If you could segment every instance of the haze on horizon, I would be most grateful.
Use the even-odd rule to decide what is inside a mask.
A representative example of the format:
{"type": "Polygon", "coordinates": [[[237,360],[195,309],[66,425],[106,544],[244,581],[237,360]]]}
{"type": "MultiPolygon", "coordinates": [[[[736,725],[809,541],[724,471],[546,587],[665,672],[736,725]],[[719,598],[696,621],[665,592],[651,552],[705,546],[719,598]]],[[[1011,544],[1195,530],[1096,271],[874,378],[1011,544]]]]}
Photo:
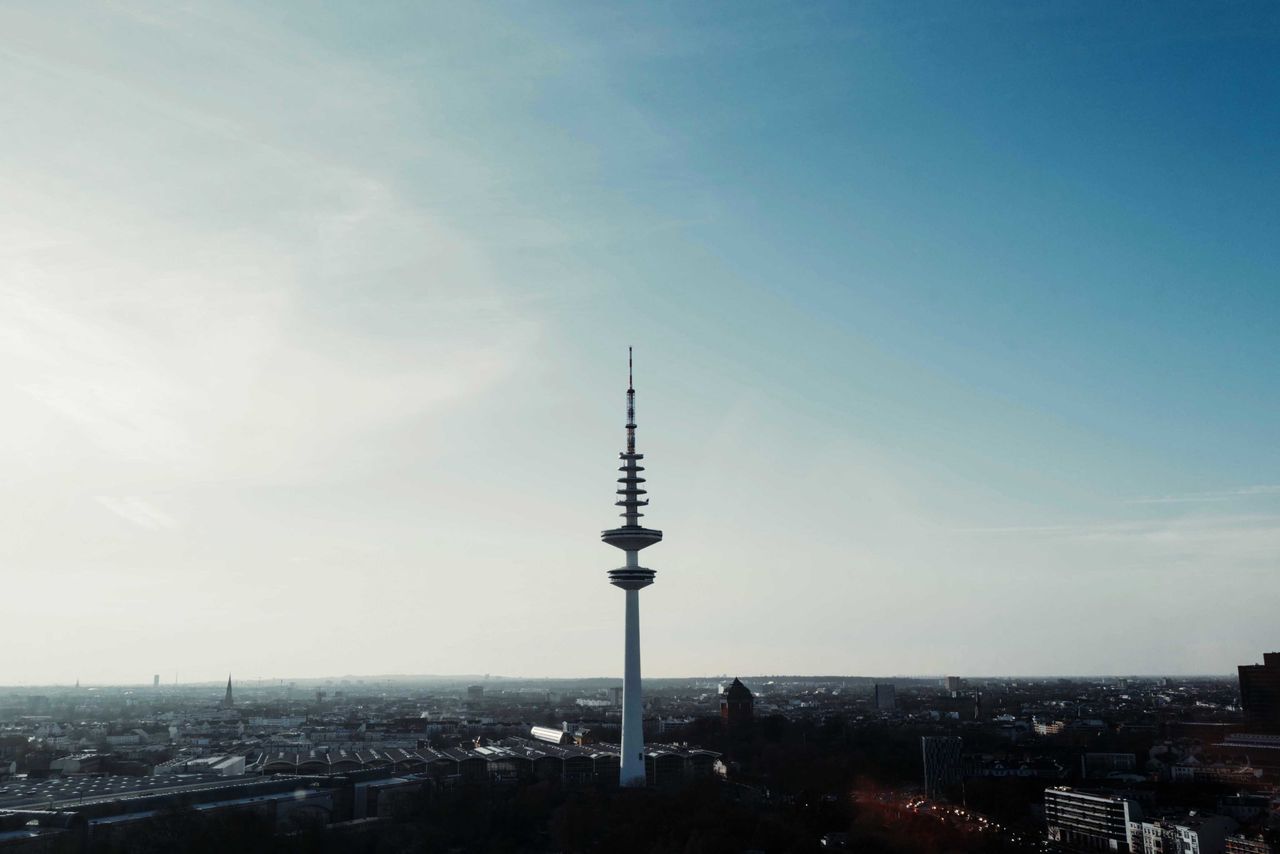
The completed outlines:
{"type": "Polygon", "coordinates": [[[0,471],[0,587],[4,592],[0,685],[165,681],[357,673],[489,673],[531,677],[622,674],[622,601],[604,575],[619,559],[597,536],[616,521],[612,490],[622,433],[627,345],[635,345],[639,447],[647,456],[652,523],[667,535],[644,559],[659,575],[641,603],[645,677],[728,673],[1223,674],[1275,647],[1280,547],[1280,240],[1279,10],[1271,4],[841,4],[282,3],[14,2],[0,9],[0,471]]]}
{"type": "MultiPolygon", "coordinates": [[[[397,687],[442,686],[456,690],[474,684],[497,690],[533,685],[585,687],[594,683],[617,683],[618,677],[611,674],[514,677],[500,674],[437,674],[354,673],[350,674],[324,674],[301,677],[248,675],[242,677],[231,674],[216,679],[184,681],[179,674],[151,674],[161,676],[158,686],[163,692],[178,689],[179,693],[208,692],[221,699],[228,678],[232,679],[234,690],[278,693],[283,688],[305,691],[315,687],[335,686],[356,697],[366,691],[397,687]]],[[[820,682],[837,680],[862,682],[848,687],[867,689],[872,682],[892,680],[898,684],[923,683],[926,687],[941,682],[948,674],[757,674],[744,672],[735,674],[688,674],[681,676],[643,677],[647,690],[655,683],[690,682],[724,684],[736,677],[751,686],[762,686],[767,682],[820,682]]],[[[1195,674],[970,674],[962,678],[967,686],[983,680],[1073,681],[1176,678],[1236,681],[1239,674],[1222,672],[1195,674]]],[[[149,677],[122,681],[92,682],[19,683],[15,685],[0,685],[0,694],[40,689],[79,692],[107,689],[147,691],[157,687],[149,677]]]]}

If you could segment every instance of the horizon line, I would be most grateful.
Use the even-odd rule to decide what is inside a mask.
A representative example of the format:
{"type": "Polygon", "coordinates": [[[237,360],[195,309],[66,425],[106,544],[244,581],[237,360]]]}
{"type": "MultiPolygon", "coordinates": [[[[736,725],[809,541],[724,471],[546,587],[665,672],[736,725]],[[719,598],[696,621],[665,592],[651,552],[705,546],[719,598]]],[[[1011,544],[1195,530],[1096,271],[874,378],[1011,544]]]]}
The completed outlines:
{"type": "MultiPolygon", "coordinates": [[[[515,676],[496,674],[391,674],[356,674],[280,677],[253,676],[241,678],[230,677],[233,684],[301,682],[342,680],[373,681],[401,681],[424,680],[468,682],[535,682],[622,681],[620,676],[515,676]]],[[[732,679],[759,680],[795,679],[800,680],[910,680],[917,681],[940,680],[959,674],[808,674],[790,673],[762,674],[720,674],[644,677],[645,681],[684,681],[732,679]]],[[[1214,679],[1237,678],[1237,673],[1228,671],[1217,673],[1205,672],[1097,673],[975,674],[958,676],[964,680],[994,680],[1061,679],[1074,680],[1107,679],[1210,678],[1214,679]]],[[[152,681],[80,681],[73,682],[0,683],[0,690],[40,688],[155,688],[152,681]]],[[[184,682],[162,681],[158,687],[226,687],[221,677],[184,682]]]]}

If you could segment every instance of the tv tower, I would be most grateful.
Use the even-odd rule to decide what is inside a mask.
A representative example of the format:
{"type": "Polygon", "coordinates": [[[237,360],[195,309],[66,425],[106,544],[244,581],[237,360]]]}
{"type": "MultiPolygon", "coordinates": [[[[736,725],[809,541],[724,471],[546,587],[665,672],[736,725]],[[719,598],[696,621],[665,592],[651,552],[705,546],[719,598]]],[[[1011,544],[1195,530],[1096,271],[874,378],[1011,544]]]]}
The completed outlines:
{"type": "Polygon", "coordinates": [[[642,786],[646,784],[641,678],[638,591],[654,582],[655,571],[638,565],[638,551],[662,540],[662,531],[642,527],[639,523],[641,507],[648,505],[647,492],[642,486],[646,479],[639,474],[645,469],[639,463],[645,456],[635,451],[635,393],[633,385],[631,347],[628,351],[629,379],[627,393],[626,450],[619,455],[621,462],[617,506],[622,507],[623,527],[602,531],[602,541],[625,551],[626,565],[609,571],[610,583],[625,590],[625,646],[620,773],[620,786],[642,786]]]}

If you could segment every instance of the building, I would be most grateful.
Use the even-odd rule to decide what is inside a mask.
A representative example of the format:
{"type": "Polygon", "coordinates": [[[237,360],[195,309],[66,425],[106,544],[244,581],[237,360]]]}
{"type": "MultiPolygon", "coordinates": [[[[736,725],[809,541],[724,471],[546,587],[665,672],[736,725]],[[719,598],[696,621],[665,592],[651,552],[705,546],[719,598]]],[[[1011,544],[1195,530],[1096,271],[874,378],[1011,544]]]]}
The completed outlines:
{"type": "Polygon", "coordinates": [[[477,702],[484,699],[485,689],[483,685],[469,685],[466,690],[467,700],[473,702],[477,702]]]}
{"type": "Polygon", "coordinates": [[[1132,773],[1136,771],[1137,766],[1135,753],[1086,752],[1081,757],[1081,773],[1084,778],[1104,778],[1110,775],[1132,773]]]}
{"type": "Polygon", "coordinates": [[[1032,722],[1033,731],[1038,735],[1045,736],[1061,734],[1066,729],[1067,724],[1064,720],[1044,719],[1037,717],[1033,717],[1032,722]]]}
{"type": "Polygon", "coordinates": [[[960,785],[962,780],[962,764],[961,760],[962,740],[954,736],[921,736],[925,794],[928,799],[944,798],[956,787],[960,785]]]}
{"type": "Polygon", "coordinates": [[[1263,818],[1269,814],[1271,798],[1267,794],[1248,792],[1238,792],[1234,794],[1218,796],[1216,813],[1227,816],[1243,824],[1247,824],[1263,818]]]}
{"type": "Polygon", "coordinates": [[[945,690],[953,694],[953,695],[961,690],[963,686],[963,681],[961,677],[955,676],[946,676],[943,682],[945,690]]]}
{"type": "Polygon", "coordinates": [[[1280,727],[1280,652],[1264,653],[1262,664],[1240,665],[1238,669],[1241,703],[1245,718],[1252,723],[1280,727]]]}
{"type": "Polygon", "coordinates": [[[23,839],[6,838],[5,842],[30,843],[19,850],[42,851],[133,850],[137,834],[157,816],[181,807],[195,817],[248,813],[265,819],[265,826],[279,832],[295,829],[294,820],[304,817],[326,823],[351,817],[344,808],[352,799],[341,796],[346,780],[315,780],[288,775],[247,778],[200,774],[175,777],[100,775],[26,780],[8,783],[0,794],[0,840],[9,832],[21,830],[23,839]]]}
{"type": "Polygon", "coordinates": [[[48,768],[50,775],[67,776],[96,773],[101,770],[104,757],[96,753],[75,753],[49,760],[48,768]]]}
{"type": "Polygon", "coordinates": [[[225,691],[225,695],[221,705],[225,709],[233,709],[234,707],[232,684],[231,676],[229,675],[225,691]]]}
{"type": "Polygon", "coordinates": [[[874,704],[877,711],[884,712],[893,712],[896,708],[896,693],[895,686],[890,683],[882,684],[878,683],[874,685],[874,704]]]}
{"type": "Polygon", "coordinates": [[[1241,767],[1248,767],[1272,780],[1280,779],[1280,733],[1230,733],[1213,747],[1209,755],[1222,760],[1231,762],[1241,767]]]}
{"type": "Polygon", "coordinates": [[[720,703],[720,716],[727,727],[738,727],[751,721],[753,717],[753,693],[736,677],[731,684],[721,692],[720,703]]]}
{"type": "Polygon", "coordinates": [[[1094,851],[1131,852],[1130,827],[1134,822],[1141,822],[1143,816],[1140,806],[1134,801],[1112,795],[1088,792],[1065,787],[1052,787],[1045,790],[1044,810],[1048,840],[1051,850],[1066,852],[1090,852],[1094,851]]]}
{"type": "Polygon", "coordinates": [[[1236,829],[1236,822],[1224,816],[1212,815],[1200,815],[1193,812],[1183,816],[1138,820],[1130,823],[1129,844],[1133,854],[1225,854],[1226,837],[1236,829]]]}
{"type": "Polygon", "coordinates": [[[188,757],[175,759],[157,766],[154,770],[154,775],[196,774],[211,776],[233,777],[245,775],[247,762],[245,756],[240,754],[217,754],[208,756],[194,758],[188,757]]]}
{"type": "MultiPolygon", "coordinates": [[[[542,737],[558,731],[536,728],[544,731],[534,739],[511,737],[480,746],[434,749],[428,747],[348,750],[344,749],[303,749],[280,748],[263,751],[255,760],[250,770],[266,776],[279,774],[329,777],[378,772],[401,775],[422,775],[445,787],[461,783],[504,785],[533,780],[557,780],[574,785],[611,784],[620,780],[620,748],[617,744],[599,743],[582,745],[569,742],[557,743],[542,737]]],[[[652,744],[645,749],[646,783],[667,787],[710,777],[719,754],[685,745],[652,744]]]]}
{"type": "Polygon", "coordinates": [[[662,540],[662,532],[640,526],[641,508],[648,505],[640,461],[645,457],[636,451],[635,394],[631,368],[631,352],[629,348],[629,380],[627,392],[626,450],[619,455],[622,462],[615,506],[623,507],[624,526],[601,532],[602,541],[625,552],[625,566],[609,571],[610,583],[625,591],[625,637],[621,753],[619,759],[620,784],[624,786],[644,786],[646,781],[639,629],[639,591],[653,583],[655,572],[638,564],[639,551],[662,540]]]}
{"type": "Polygon", "coordinates": [[[1250,834],[1236,834],[1226,838],[1224,850],[1225,854],[1276,854],[1276,848],[1270,844],[1261,836],[1250,834]]]}
{"type": "Polygon", "coordinates": [[[158,673],[153,676],[153,688],[158,688],[160,685],[160,677],[158,673]]]}
{"type": "Polygon", "coordinates": [[[564,729],[556,729],[551,727],[533,726],[530,732],[531,737],[536,741],[560,745],[573,743],[573,735],[564,729]]]}

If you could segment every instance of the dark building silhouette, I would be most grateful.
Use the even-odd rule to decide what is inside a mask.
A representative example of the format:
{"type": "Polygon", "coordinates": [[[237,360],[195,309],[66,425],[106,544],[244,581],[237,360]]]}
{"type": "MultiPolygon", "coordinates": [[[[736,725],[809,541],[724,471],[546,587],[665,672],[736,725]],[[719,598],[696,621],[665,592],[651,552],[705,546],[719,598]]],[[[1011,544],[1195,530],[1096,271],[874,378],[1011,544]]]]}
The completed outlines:
{"type": "Polygon", "coordinates": [[[922,736],[921,740],[924,775],[924,785],[926,797],[930,799],[938,799],[946,796],[961,783],[962,777],[961,757],[962,753],[962,739],[954,736],[922,736]]]}
{"type": "Polygon", "coordinates": [[[751,721],[753,717],[753,693],[736,677],[720,698],[720,711],[722,720],[729,726],[737,726],[751,721]]]}
{"type": "Polygon", "coordinates": [[[222,702],[222,707],[226,709],[230,709],[234,708],[231,676],[229,675],[224,698],[222,702]]]}
{"type": "Polygon", "coordinates": [[[1238,667],[1241,702],[1246,720],[1258,724],[1263,724],[1273,727],[1280,727],[1280,652],[1264,653],[1263,664],[1243,665],[1238,667]]]}

